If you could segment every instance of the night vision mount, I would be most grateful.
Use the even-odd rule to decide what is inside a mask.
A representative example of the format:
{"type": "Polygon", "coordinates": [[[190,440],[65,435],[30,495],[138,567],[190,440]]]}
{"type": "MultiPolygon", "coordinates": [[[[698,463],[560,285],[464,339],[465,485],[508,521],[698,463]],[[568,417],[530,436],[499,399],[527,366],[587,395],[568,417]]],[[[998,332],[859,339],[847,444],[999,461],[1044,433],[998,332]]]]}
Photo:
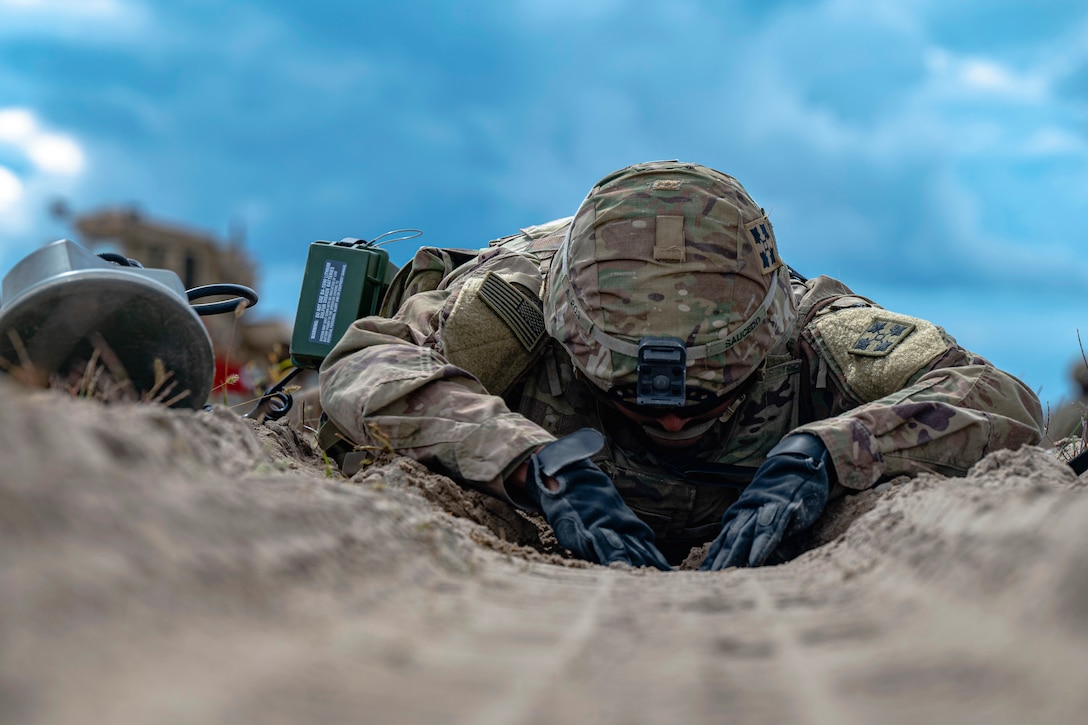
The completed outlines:
{"type": "Polygon", "coordinates": [[[644,337],[639,341],[636,373],[637,377],[636,406],[668,406],[677,407],[686,405],[686,347],[681,339],[669,337],[644,337]]]}

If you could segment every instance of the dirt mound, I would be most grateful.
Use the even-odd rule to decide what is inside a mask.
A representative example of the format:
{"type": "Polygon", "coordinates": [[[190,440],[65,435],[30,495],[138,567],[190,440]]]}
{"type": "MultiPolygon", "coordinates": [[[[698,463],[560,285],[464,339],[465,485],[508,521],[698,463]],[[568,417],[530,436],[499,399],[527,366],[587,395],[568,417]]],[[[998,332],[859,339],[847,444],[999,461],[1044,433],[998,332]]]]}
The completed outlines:
{"type": "Polygon", "coordinates": [[[1082,481],[1049,452],[1032,448],[989,455],[964,478],[906,478],[834,503],[794,559],[780,566],[713,573],[606,568],[565,559],[542,521],[451,482],[404,458],[384,456],[347,481],[315,451],[311,436],[280,422],[262,426],[223,409],[184,412],[148,405],[112,405],[2,386],[0,419],[0,722],[474,722],[915,722],[926,719],[980,722],[1078,722],[1088,704],[1082,673],[1088,665],[1088,502],[1082,481]]]}

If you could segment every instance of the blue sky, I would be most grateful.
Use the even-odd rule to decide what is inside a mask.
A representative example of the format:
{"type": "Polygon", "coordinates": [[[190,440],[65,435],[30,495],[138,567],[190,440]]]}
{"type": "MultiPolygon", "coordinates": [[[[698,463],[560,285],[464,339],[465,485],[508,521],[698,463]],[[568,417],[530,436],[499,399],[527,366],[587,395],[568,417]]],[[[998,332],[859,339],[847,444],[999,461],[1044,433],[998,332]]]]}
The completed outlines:
{"type": "MultiPolygon", "coordinates": [[[[293,316],[308,244],[315,239],[368,238],[405,226],[424,230],[420,243],[474,248],[520,227],[571,214],[595,180],[627,164],[667,157],[699,162],[735,175],[772,217],[783,258],[805,275],[831,274],[887,308],[933,320],[966,346],[1020,377],[1052,404],[1070,394],[1069,369],[1080,356],[1078,333],[1088,341],[1088,5],[1073,1],[845,0],[493,0],[424,1],[152,0],[0,0],[0,275],[37,246],[74,233],[47,214],[49,201],[62,196],[78,214],[108,205],[136,204],[150,216],[226,236],[232,225],[243,224],[248,248],[262,266],[258,314],[293,316]]],[[[412,241],[387,248],[398,264],[411,257],[412,241]]]]}

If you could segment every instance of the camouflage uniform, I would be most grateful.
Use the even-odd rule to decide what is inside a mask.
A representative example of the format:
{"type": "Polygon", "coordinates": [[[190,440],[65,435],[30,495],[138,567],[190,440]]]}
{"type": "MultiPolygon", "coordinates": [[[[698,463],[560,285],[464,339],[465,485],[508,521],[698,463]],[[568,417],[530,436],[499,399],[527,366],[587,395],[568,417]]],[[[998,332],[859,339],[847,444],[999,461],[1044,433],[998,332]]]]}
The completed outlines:
{"type": "MultiPolygon", "coordinates": [[[[696,218],[678,221],[667,180],[638,200],[658,229],[640,237],[644,225],[612,224],[607,194],[592,195],[576,215],[496,241],[480,253],[424,247],[401,273],[384,315],[357,320],[326,360],[320,373],[323,410],[347,437],[360,444],[390,443],[397,450],[466,485],[511,500],[502,480],[538,446],[587,426],[603,432],[607,445],[594,459],[637,515],[651,526],[663,551],[681,549],[713,539],[723,516],[775,443],[789,433],[812,432],[828,447],[836,476],[836,492],[864,489],[890,477],[927,471],[959,476],[989,451],[1040,442],[1042,417],[1039,400],[1023,383],[961,347],[941,327],[884,309],[829,277],[804,280],[779,261],[771,225],[758,207],[707,232],[696,218]],[[623,261],[594,272],[592,291],[579,288],[587,274],[578,259],[565,259],[564,240],[594,223],[598,259],[647,238],[647,250],[625,259],[702,260],[717,264],[704,239],[725,237],[737,247],[736,258],[722,260],[746,273],[728,275],[728,304],[688,297],[677,303],[695,327],[686,342],[703,351],[688,363],[688,379],[716,393],[743,390],[745,394],[690,447],[672,452],[648,445],[643,430],[603,399],[601,378],[627,379],[634,365],[628,341],[654,333],[654,315],[644,311],[670,302],[655,292],[650,302],[635,298],[623,261]],[[594,319],[573,297],[617,314],[594,319]],[[739,320],[720,329],[719,319],[739,320]]],[[[743,210],[753,204],[731,176],[719,196],[735,193],[743,210]]]]}

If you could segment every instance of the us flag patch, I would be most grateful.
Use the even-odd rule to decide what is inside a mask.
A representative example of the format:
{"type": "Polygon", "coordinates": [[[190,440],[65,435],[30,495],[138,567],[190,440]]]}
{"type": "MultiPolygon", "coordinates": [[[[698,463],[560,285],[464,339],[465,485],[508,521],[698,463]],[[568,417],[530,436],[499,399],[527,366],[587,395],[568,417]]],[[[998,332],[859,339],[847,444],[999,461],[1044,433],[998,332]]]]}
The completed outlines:
{"type": "Polygon", "coordinates": [[[889,355],[895,347],[915,329],[915,324],[878,318],[874,318],[871,324],[859,337],[849,350],[851,354],[876,357],[881,357],[889,355]]]}

